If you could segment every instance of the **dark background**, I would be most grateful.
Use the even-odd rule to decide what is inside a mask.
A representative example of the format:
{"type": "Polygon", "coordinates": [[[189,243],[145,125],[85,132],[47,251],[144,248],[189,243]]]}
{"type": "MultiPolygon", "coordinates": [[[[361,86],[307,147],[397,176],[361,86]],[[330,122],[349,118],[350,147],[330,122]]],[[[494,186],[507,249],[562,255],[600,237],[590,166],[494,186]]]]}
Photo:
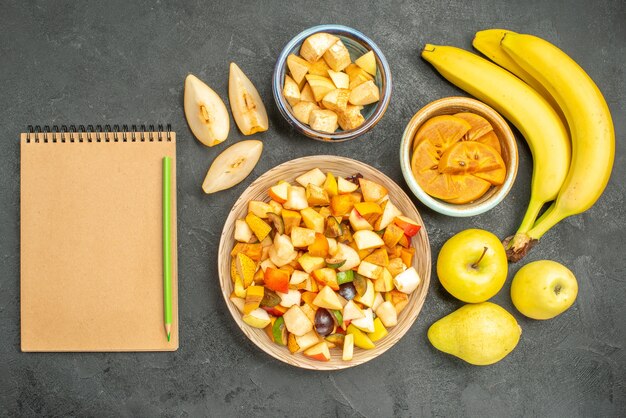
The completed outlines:
{"type": "MultiPolygon", "coordinates": [[[[4,1],[0,1],[0,261],[0,416],[197,416],[201,415],[330,416],[450,416],[461,415],[512,416],[626,416],[626,329],[625,192],[626,4],[622,1],[414,1],[306,2],[114,1],[4,1]],[[314,372],[297,369],[274,360],[249,342],[233,321],[220,294],[215,259],[222,225],[233,203],[254,178],[278,164],[305,155],[334,154],[356,158],[382,170],[409,192],[400,172],[398,149],[404,127],[414,113],[433,99],[465,94],[441,78],[418,54],[425,43],[448,44],[470,49],[475,30],[500,27],[545,37],[571,55],[599,85],[613,114],[617,144],[612,179],[599,201],[586,213],[565,220],[547,234],[525,261],[547,258],[566,264],[578,278],[580,290],[575,306],[557,318],[543,322],[526,319],[513,308],[509,297],[510,279],[522,264],[511,265],[508,283],[493,300],[514,314],[524,331],[518,347],[505,360],[488,367],[475,367],[435,350],[425,338],[428,325],[462,305],[443,290],[434,274],[424,308],[411,330],[389,352],[363,365],[340,372],[314,372]],[[180,312],[180,349],[174,353],[65,353],[29,354],[20,352],[19,311],[19,134],[30,124],[160,123],[171,123],[178,136],[178,211],[180,312]],[[362,31],[380,46],[390,63],[394,84],[393,98],[385,116],[373,131],[358,140],[334,145],[308,140],[294,132],[280,116],[271,95],[271,76],[277,56],[289,39],[304,29],[322,23],[342,23],[362,31]],[[228,145],[244,138],[231,119],[231,133],[226,144],[208,149],[193,138],[185,122],[182,105],[184,77],[193,72],[227,100],[228,62],[235,61],[254,82],[264,100],[270,119],[270,131],[253,136],[265,142],[263,155],[253,174],[238,186],[215,195],[205,196],[199,188],[212,159],[228,145]]],[[[456,232],[471,227],[486,228],[502,238],[516,230],[528,199],[532,163],[527,145],[519,135],[520,170],[511,194],[496,209],[474,218],[458,219],[438,215],[414,200],[424,219],[432,245],[433,263],[443,242],[456,232]]]]}

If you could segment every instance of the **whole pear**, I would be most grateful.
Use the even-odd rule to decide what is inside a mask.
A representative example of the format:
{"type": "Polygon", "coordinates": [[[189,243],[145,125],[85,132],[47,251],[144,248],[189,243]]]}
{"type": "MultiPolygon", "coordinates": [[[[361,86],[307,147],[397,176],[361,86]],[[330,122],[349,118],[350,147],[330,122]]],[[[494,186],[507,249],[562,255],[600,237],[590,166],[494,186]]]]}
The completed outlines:
{"type": "Polygon", "coordinates": [[[434,347],[443,352],[456,356],[473,365],[488,365],[498,362],[510,353],[518,344],[521,334],[521,329],[513,316],[503,308],[491,302],[484,302],[477,304],[468,304],[462,307],[432,324],[428,331],[428,339],[434,347]]]}

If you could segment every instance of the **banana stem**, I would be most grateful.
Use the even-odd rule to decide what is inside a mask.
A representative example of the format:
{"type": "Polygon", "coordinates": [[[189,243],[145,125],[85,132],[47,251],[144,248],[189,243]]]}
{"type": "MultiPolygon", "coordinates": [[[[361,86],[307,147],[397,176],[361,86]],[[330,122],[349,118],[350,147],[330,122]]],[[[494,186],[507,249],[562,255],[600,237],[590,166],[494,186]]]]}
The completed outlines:
{"type": "Polygon", "coordinates": [[[537,240],[541,238],[546,232],[567,216],[563,214],[563,212],[558,210],[554,203],[549,209],[537,222],[527,233],[530,238],[537,240]]]}
{"type": "Polygon", "coordinates": [[[537,219],[538,214],[546,201],[540,201],[534,198],[534,195],[530,200],[528,207],[521,224],[518,229],[517,233],[525,233],[529,231],[534,225],[537,219]]]}

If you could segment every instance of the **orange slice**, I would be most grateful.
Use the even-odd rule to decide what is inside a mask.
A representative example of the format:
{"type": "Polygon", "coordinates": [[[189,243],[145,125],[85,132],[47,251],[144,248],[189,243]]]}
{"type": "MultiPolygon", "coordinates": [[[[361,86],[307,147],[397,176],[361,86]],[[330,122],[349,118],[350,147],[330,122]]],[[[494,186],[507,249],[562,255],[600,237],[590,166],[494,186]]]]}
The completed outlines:
{"type": "Polygon", "coordinates": [[[460,192],[458,196],[452,199],[445,199],[447,202],[457,204],[462,204],[471,202],[483,196],[489,189],[492,185],[487,181],[479,178],[471,174],[463,174],[461,175],[451,175],[452,181],[460,192]]]}
{"type": "Polygon", "coordinates": [[[442,155],[438,163],[439,171],[442,173],[456,174],[486,172],[505,168],[505,164],[501,156],[494,148],[479,142],[469,141],[463,141],[455,144],[446,150],[442,155]]]}
{"type": "Polygon", "coordinates": [[[444,174],[440,173],[438,168],[440,151],[431,141],[423,141],[417,145],[413,154],[411,164],[412,171],[418,184],[428,194],[434,197],[446,200],[458,197],[459,193],[455,185],[452,181],[452,176],[448,174],[444,174]]]}
{"type": "Polygon", "coordinates": [[[462,119],[449,115],[440,115],[430,119],[423,124],[417,132],[414,138],[413,147],[415,153],[418,144],[425,140],[429,141],[438,149],[442,152],[451,145],[459,141],[471,128],[471,124],[462,119]]]}
{"type": "Polygon", "coordinates": [[[467,112],[462,112],[454,115],[455,117],[460,118],[470,123],[471,128],[465,135],[464,140],[480,142],[491,146],[501,154],[501,147],[497,136],[493,130],[492,125],[483,117],[473,113],[467,112]]]}

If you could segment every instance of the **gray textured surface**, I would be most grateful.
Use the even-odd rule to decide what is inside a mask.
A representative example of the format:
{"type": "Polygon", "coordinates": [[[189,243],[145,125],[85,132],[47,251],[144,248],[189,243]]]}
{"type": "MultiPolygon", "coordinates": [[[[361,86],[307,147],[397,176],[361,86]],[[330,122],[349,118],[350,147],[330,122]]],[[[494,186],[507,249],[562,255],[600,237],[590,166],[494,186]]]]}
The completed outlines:
{"type": "MultiPolygon", "coordinates": [[[[0,1],[0,139],[0,259],[2,263],[0,290],[0,416],[196,416],[200,415],[335,416],[453,416],[457,415],[626,416],[626,322],[623,308],[626,297],[625,155],[626,115],[626,4],[622,1],[482,1],[356,2],[350,7],[341,2],[255,2],[250,5],[206,1],[28,2],[0,1]],[[511,307],[508,284],[493,300],[513,312],[524,330],[519,347],[503,361],[491,367],[476,368],[434,350],[426,340],[427,326],[459,306],[434,279],[421,315],[403,339],[384,355],[364,365],[341,372],[317,373],[295,369],[273,360],[248,341],[231,319],[219,292],[215,259],[221,226],[232,204],[253,178],[278,164],[299,156],[330,153],[357,158],[382,170],[408,191],[400,173],[397,152],[402,131],[413,113],[433,99],[462,93],[439,77],[418,55],[425,42],[450,44],[468,48],[475,30],[498,26],[536,34],[557,43],[586,69],[604,93],[614,116],[617,139],[615,169],[604,195],[588,213],[566,220],[548,234],[526,260],[550,258],[567,264],[579,278],[580,292],[576,304],[565,314],[545,323],[525,319],[511,307]],[[19,352],[19,158],[18,135],[28,124],[171,122],[178,135],[178,172],[181,350],[172,354],[23,354],[19,352]],[[360,140],[333,146],[303,139],[294,133],[280,117],[271,98],[270,78],[277,55],[290,37],[313,24],[338,22],[360,29],[377,42],[389,60],[394,76],[394,94],[388,112],[375,130],[360,140]],[[225,147],[206,148],[191,137],[182,112],[182,83],[187,72],[195,73],[226,99],[228,62],[236,61],[256,84],[269,110],[271,129],[258,137],[265,141],[264,154],[253,175],[237,187],[214,196],[201,194],[200,184],[212,159],[225,147]]],[[[503,237],[516,229],[528,197],[531,166],[528,148],[520,142],[520,172],[511,194],[501,205],[487,214],[469,219],[453,219],[437,215],[418,204],[430,235],[434,257],[449,236],[468,227],[486,228],[503,237]]],[[[228,144],[243,139],[233,124],[228,144]]],[[[521,267],[513,265],[510,277],[521,267]]]]}

